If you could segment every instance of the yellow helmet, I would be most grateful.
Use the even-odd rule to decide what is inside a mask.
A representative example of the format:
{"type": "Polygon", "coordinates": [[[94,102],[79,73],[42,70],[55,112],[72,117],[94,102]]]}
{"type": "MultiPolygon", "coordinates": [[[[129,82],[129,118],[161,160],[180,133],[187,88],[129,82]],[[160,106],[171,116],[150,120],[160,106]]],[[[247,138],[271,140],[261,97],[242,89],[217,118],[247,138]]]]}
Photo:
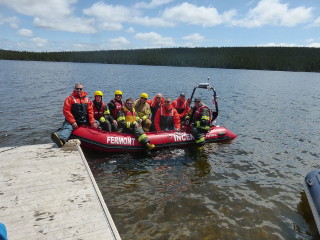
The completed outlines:
{"type": "Polygon", "coordinates": [[[148,98],[148,94],[146,93],[141,93],[140,97],[143,98],[148,98]]]}
{"type": "Polygon", "coordinates": [[[103,92],[101,91],[95,91],[94,94],[94,96],[99,96],[103,97],[103,92]]]}
{"type": "Polygon", "coordinates": [[[117,89],[114,93],[114,95],[122,95],[122,91],[118,90],[117,89]]]}

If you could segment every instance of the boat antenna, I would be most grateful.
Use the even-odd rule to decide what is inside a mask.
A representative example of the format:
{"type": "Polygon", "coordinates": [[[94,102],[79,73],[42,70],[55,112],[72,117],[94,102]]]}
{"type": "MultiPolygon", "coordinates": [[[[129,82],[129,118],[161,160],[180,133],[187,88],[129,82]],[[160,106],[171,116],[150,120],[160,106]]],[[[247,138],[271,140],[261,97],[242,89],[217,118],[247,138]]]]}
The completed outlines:
{"type": "MultiPolygon", "coordinates": [[[[213,92],[213,98],[212,102],[215,108],[215,111],[212,112],[212,122],[217,118],[219,110],[218,112],[218,97],[214,88],[215,87],[211,87],[211,89],[213,92]]],[[[209,78],[208,76],[208,80],[209,82],[209,78]]]]}

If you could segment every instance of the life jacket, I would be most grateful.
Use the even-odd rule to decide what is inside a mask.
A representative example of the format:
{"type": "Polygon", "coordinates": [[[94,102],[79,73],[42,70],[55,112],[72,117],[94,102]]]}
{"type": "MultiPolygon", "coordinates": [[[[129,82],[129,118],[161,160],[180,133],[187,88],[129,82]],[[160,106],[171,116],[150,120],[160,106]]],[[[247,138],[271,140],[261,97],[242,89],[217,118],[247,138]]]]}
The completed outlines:
{"type": "Polygon", "coordinates": [[[71,112],[73,115],[77,123],[82,124],[87,124],[88,122],[88,120],[87,115],[88,117],[87,110],[88,104],[90,103],[89,99],[85,96],[79,98],[80,100],[80,102],[78,103],[75,97],[71,95],[73,102],[71,108],[71,112]]]}
{"type": "Polygon", "coordinates": [[[208,109],[209,113],[209,120],[210,118],[209,122],[211,123],[212,115],[211,109],[204,105],[200,107],[195,110],[193,118],[194,118],[194,122],[199,121],[201,120],[202,114],[204,108],[208,109]]]}
{"type": "Polygon", "coordinates": [[[98,120],[99,119],[103,116],[105,107],[106,107],[106,104],[103,100],[99,109],[96,107],[99,106],[95,104],[95,101],[90,102],[92,103],[93,110],[94,114],[94,119],[98,120]]]}
{"type": "Polygon", "coordinates": [[[179,114],[180,114],[184,112],[184,111],[188,106],[187,100],[181,101],[182,100],[178,98],[177,100],[176,98],[176,100],[172,102],[173,108],[174,106],[179,114]]]}
{"type": "Polygon", "coordinates": [[[136,118],[137,114],[134,107],[131,112],[128,108],[124,107],[123,106],[123,110],[125,114],[125,121],[128,122],[136,122],[136,118]]]}
{"type": "Polygon", "coordinates": [[[163,97],[160,102],[158,102],[154,99],[153,99],[149,101],[147,101],[150,106],[151,111],[152,115],[152,118],[154,118],[158,109],[159,109],[164,102],[164,101],[163,97]]]}
{"type": "Polygon", "coordinates": [[[118,112],[125,106],[125,102],[122,100],[121,99],[121,103],[117,101],[114,99],[113,99],[109,102],[112,102],[115,106],[116,107],[111,110],[111,115],[115,118],[117,118],[118,112]]]}
{"type": "Polygon", "coordinates": [[[164,109],[165,108],[161,107],[160,112],[161,113],[160,118],[160,126],[161,130],[174,130],[174,125],[173,116],[174,116],[173,112],[173,108],[170,108],[167,113],[167,115],[163,115],[163,111],[164,109]]]}

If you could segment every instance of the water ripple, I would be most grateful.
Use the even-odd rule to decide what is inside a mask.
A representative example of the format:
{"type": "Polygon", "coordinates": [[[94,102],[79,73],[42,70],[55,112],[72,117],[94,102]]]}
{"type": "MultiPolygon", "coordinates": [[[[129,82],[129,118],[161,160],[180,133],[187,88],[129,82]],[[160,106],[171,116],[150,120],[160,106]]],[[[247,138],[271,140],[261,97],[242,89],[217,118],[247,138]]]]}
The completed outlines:
{"type": "MultiPolygon", "coordinates": [[[[70,94],[75,83],[82,82],[90,97],[98,89],[104,92],[106,102],[111,99],[115,90],[120,88],[124,93],[124,98],[130,97],[137,98],[141,92],[148,92],[150,97],[159,92],[174,99],[183,90],[189,97],[196,82],[202,82],[209,76],[219,95],[219,107],[220,111],[217,123],[230,129],[239,136],[233,143],[209,144],[202,148],[167,149],[150,153],[128,154],[102,154],[85,150],[86,157],[119,231],[123,239],[219,239],[223,240],[248,239],[305,240],[320,239],[302,187],[304,176],[310,171],[319,167],[320,145],[318,133],[319,126],[320,99],[318,92],[320,86],[319,73],[303,73],[168,67],[64,63],[5,61],[0,60],[1,74],[1,82],[0,95],[2,99],[0,141],[1,146],[9,146],[51,142],[50,132],[60,127],[63,121],[62,109],[64,98],[70,94]],[[13,92],[20,92],[14,96],[7,95],[13,92]]],[[[206,91],[195,93],[207,103],[211,103],[211,97],[206,91]]]]}

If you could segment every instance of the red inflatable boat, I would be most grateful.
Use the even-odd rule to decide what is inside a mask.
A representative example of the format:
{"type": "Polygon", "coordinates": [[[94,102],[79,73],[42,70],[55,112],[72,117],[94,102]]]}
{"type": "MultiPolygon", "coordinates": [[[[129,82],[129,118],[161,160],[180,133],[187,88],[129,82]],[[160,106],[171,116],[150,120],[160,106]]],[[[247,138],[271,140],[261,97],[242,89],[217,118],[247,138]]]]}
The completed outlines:
{"type": "MultiPolygon", "coordinates": [[[[81,139],[81,146],[101,151],[109,152],[132,151],[143,151],[145,150],[144,146],[140,144],[133,134],[129,134],[114,132],[107,132],[97,129],[85,126],[82,126],[73,131],[72,138],[81,139]]],[[[191,127],[184,127],[181,132],[174,131],[150,132],[146,133],[150,141],[150,143],[155,145],[157,149],[172,147],[182,147],[195,144],[194,138],[190,132],[191,127]]],[[[228,141],[238,137],[229,130],[223,127],[215,126],[214,123],[210,130],[206,135],[206,143],[215,142],[228,141]]],[[[205,89],[213,92],[213,99],[212,101],[214,109],[211,119],[212,123],[217,118],[218,114],[218,103],[215,89],[208,83],[198,83],[194,88],[191,96],[188,100],[189,104],[191,103],[196,89],[205,89]]]]}
{"type": "MultiPolygon", "coordinates": [[[[116,132],[106,132],[101,130],[86,126],[82,126],[77,129],[73,131],[72,138],[80,139],[82,147],[93,149],[100,151],[108,152],[131,151],[145,151],[145,147],[139,143],[133,134],[120,133],[116,132]]],[[[150,132],[146,133],[149,139],[151,144],[155,144],[156,148],[154,149],[161,149],[171,147],[182,147],[190,145],[195,144],[194,138],[190,132],[190,128],[187,128],[180,132],[172,131],[150,132]]],[[[206,143],[228,141],[238,137],[229,130],[223,127],[216,126],[212,126],[210,131],[206,135],[206,143]]]]}

